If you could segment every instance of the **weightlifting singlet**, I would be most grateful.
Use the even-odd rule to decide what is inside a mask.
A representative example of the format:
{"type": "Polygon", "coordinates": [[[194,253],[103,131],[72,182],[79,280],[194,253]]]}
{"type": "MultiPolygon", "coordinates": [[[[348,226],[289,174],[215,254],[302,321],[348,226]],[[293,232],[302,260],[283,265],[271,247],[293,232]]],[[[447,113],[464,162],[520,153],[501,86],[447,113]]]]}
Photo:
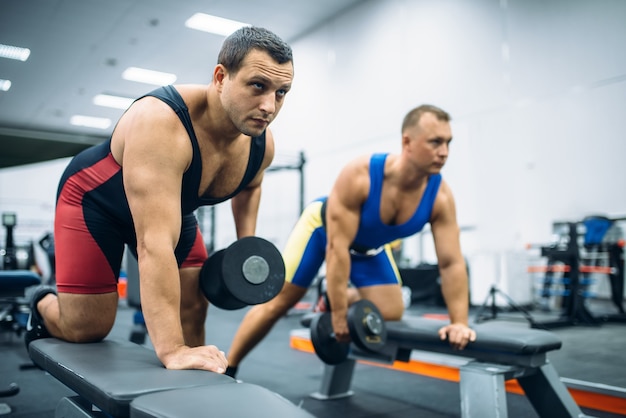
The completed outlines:
{"type": "Polygon", "coordinates": [[[388,154],[374,154],[370,160],[370,189],[368,197],[362,208],[359,227],[354,243],[360,247],[376,248],[397,239],[407,237],[421,231],[430,218],[434,201],[439,189],[441,178],[440,174],[430,176],[421,200],[413,216],[403,224],[397,225],[385,225],[380,218],[380,209],[385,161],[388,154]]]}
{"type": "MultiPolygon", "coordinates": [[[[351,265],[350,280],[355,287],[399,283],[401,280],[389,243],[397,239],[410,236],[420,231],[429,220],[441,180],[440,174],[430,176],[424,194],[413,216],[402,225],[385,225],[380,219],[380,203],[384,173],[384,165],[387,154],[374,154],[370,160],[370,189],[368,197],[362,209],[359,227],[351,253],[351,265]],[[366,250],[371,250],[372,255],[365,255],[366,250]]],[[[325,259],[327,238],[323,223],[322,210],[326,196],[312,202],[306,207],[289,237],[283,254],[286,268],[286,280],[298,286],[308,287],[316,276],[325,259]]]]}
{"type": "MultiPolygon", "coordinates": [[[[56,275],[57,288],[59,292],[86,294],[115,292],[125,243],[134,253],[136,250],[136,237],[130,210],[123,186],[122,169],[110,153],[110,140],[79,153],[67,167],[59,184],[55,217],[56,275]]],[[[153,96],[168,104],[176,113],[188,133],[193,149],[192,163],[183,176],[181,202],[182,214],[181,233],[175,254],[179,267],[200,266],[208,256],[193,211],[203,205],[213,205],[231,198],[242,190],[255,176],[260,168],[265,152],[265,133],[258,137],[252,138],[248,165],[241,183],[231,195],[221,198],[199,197],[198,193],[202,170],[202,161],[197,140],[186,105],[173,86],[167,86],[155,90],[142,97],[153,96]]]]}

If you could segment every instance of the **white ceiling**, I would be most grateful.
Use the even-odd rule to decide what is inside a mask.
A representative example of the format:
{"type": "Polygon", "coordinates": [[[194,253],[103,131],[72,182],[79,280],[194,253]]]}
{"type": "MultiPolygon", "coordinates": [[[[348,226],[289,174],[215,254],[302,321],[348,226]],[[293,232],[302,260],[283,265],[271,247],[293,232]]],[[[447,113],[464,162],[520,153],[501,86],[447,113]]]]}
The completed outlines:
{"type": "MultiPolygon", "coordinates": [[[[178,74],[177,83],[209,83],[223,37],[186,28],[183,22],[198,11],[269,28],[289,43],[363,0],[74,0],[3,0],[0,4],[0,43],[29,48],[32,54],[26,62],[0,58],[0,79],[8,79],[13,83],[9,91],[0,93],[0,129],[13,128],[30,130],[74,133],[82,135],[108,135],[114,126],[105,131],[74,127],[68,123],[73,114],[111,118],[114,124],[123,111],[93,105],[92,100],[96,94],[105,93],[135,98],[155,87],[150,85],[126,81],[121,78],[122,72],[130,65],[178,74]]],[[[297,68],[297,55],[294,59],[297,68]]]]}

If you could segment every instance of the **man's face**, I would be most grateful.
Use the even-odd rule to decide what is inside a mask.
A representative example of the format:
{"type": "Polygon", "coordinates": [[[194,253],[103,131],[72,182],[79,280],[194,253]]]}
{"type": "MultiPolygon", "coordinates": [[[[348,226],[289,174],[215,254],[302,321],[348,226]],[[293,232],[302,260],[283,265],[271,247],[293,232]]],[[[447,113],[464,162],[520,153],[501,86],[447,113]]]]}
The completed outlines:
{"type": "Polygon", "coordinates": [[[412,127],[405,132],[405,143],[412,161],[421,168],[431,174],[439,173],[448,158],[449,146],[452,139],[450,124],[444,121],[438,120],[434,114],[426,112],[422,115],[417,126],[412,127]]]}
{"type": "Polygon", "coordinates": [[[293,66],[291,62],[279,64],[270,57],[266,52],[258,50],[252,50],[246,56],[239,71],[235,73],[227,73],[222,81],[223,85],[221,95],[222,104],[225,111],[237,129],[244,134],[251,136],[259,136],[275,118],[282,107],[286,94],[290,90],[293,77],[293,66]]]}

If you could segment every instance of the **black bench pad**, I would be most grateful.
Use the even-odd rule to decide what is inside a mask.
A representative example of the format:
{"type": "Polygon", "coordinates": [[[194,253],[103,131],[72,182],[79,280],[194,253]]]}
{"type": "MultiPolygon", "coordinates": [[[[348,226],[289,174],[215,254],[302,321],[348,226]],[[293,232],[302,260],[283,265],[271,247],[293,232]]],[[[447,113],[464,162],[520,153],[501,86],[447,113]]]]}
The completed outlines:
{"type": "Polygon", "coordinates": [[[0,270],[0,297],[6,297],[11,298],[24,296],[24,290],[28,287],[40,284],[41,280],[40,276],[29,270],[0,270]]]}
{"type": "Polygon", "coordinates": [[[98,343],[78,344],[64,342],[54,338],[48,338],[33,341],[29,346],[29,354],[34,363],[48,372],[66,386],[104,411],[114,416],[129,417],[130,402],[138,396],[172,389],[225,384],[236,384],[235,380],[225,375],[199,370],[168,370],[163,367],[153,350],[122,340],[106,340],[98,343]]]}
{"type": "MultiPolygon", "coordinates": [[[[470,342],[464,350],[453,351],[455,354],[469,357],[479,353],[493,353],[526,356],[544,353],[561,348],[562,342],[559,337],[549,331],[533,329],[525,329],[502,325],[477,324],[472,326],[477,335],[476,341],[470,342]]],[[[437,348],[450,350],[449,342],[440,340],[437,331],[450,322],[447,321],[423,318],[406,318],[400,321],[387,321],[386,326],[388,334],[388,341],[396,343],[401,347],[420,349],[427,349],[432,348],[435,352],[437,348]]]]}
{"type": "Polygon", "coordinates": [[[130,418],[193,418],[208,417],[275,418],[279,417],[300,418],[312,418],[312,415],[279,395],[261,386],[245,383],[237,383],[237,384],[174,390],[142,396],[132,401],[130,408],[130,418]]]}
{"type": "MultiPolygon", "coordinates": [[[[387,337],[387,347],[392,350],[400,349],[407,350],[421,350],[472,358],[485,361],[499,362],[506,364],[539,365],[545,361],[545,353],[560,349],[562,345],[561,339],[555,334],[545,330],[521,328],[502,324],[471,324],[477,335],[476,341],[469,343],[464,350],[454,350],[447,341],[443,341],[439,338],[438,330],[449,323],[448,321],[417,317],[406,317],[399,321],[386,321],[387,337]]],[[[310,327],[312,319],[316,314],[309,314],[302,317],[301,324],[306,327],[310,327]]]]}

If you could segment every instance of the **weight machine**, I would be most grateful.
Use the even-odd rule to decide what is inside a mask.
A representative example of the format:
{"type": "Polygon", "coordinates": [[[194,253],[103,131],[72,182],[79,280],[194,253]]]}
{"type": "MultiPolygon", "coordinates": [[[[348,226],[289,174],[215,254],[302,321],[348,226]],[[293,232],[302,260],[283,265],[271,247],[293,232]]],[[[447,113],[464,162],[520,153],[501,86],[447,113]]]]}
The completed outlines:
{"type": "Polygon", "coordinates": [[[626,323],[626,316],[623,305],[624,291],[624,270],[623,239],[615,242],[604,242],[603,238],[616,221],[626,218],[610,218],[602,216],[589,216],[578,222],[557,222],[555,226],[565,226],[567,231],[564,242],[548,246],[541,246],[541,256],[547,258],[547,265],[543,268],[536,268],[531,270],[547,273],[543,281],[542,297],[546,298],[556,294],[562,297],[561,316],[557,319],[537,323],[537,327],[549,329],[566,326],[580,325],[597,326],[604,322],[615,322],[626,323]],[[615,314],[594,315],[587,307],[587,299],[593,296],[589,288],[592,283],[590,275],[595,273],[608,275],[611,287],[611,299],[617,310],[615,314]],[[563,277],[560,281],[564,290],[555,290],[550,287],[557,282],[552,275],[556,272],[563,272],[563,277]],[[608,266],[600,266],[600,253],[608,260],[608,266]],[[583,224],[585,232],[581,243],[578,226],[583,224]]]}

